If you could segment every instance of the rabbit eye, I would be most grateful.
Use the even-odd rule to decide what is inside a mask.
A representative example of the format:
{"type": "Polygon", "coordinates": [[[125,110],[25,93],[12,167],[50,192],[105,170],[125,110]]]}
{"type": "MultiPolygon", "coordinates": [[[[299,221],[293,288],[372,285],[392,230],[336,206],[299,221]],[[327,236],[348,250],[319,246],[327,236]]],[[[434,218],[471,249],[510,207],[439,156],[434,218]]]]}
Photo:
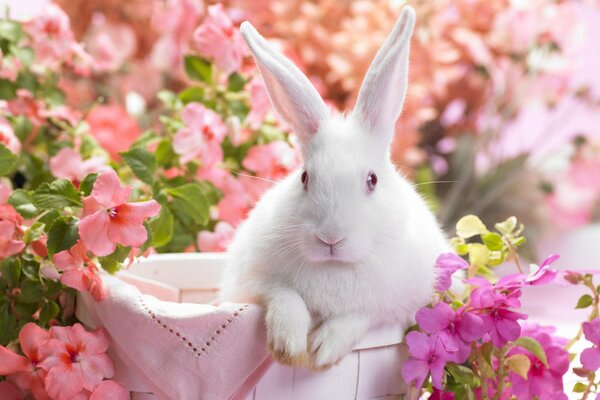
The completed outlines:
{"type": "Polygon", "coordinates": [[[305,191],[306,189],[307,191],[308,183],[308,176],[307,171],[303,171],[302,175],[301,176],[301,181],[305,191]]]}
{"type": "Polygon", "coordinates": [[[373,172],[371,170],[368,175],[366,180],[366,184],[368,192],[372,192],[374,191],[378,181],[377,175],[373,172]]]}

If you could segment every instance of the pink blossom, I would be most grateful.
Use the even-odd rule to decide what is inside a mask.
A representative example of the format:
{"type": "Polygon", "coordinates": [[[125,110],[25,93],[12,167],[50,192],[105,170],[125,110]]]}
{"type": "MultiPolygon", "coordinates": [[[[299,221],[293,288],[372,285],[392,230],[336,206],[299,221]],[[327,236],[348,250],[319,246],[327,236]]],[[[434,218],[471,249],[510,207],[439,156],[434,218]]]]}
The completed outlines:
{"type": "Polygon", "coordinates": [[[239,31],[225,12],[222,4],[216,4],[208,8],[208,14],[204,21],[196,30],[193,35],[196,47],[202,55],[213,58],[217,66],[227,74],[229,74],[240,69],[246,49],[241,35],[239,31]]]}
{"type": "Polygon", "coordinates": [[[246,118],[246,122],[250,128],[257,130],[261,125],[265,117],[272,108],[263,80],[260,75],[255,75],[249,83],[250,100],[251,108],[246,118]]]}
{"type": "Polygon", "coordinates": [[[526,354],[530,360],[531,365],[526,379],[511,371],[510,378],[512,385],[512,392],[519,400],[546,399],[562,399],[561,394],[564,395],[563,388],[563,375],[569,370],[569,353],[563,348],[564,344],[561,340],[557,341],[549,334],[553,331],[533,325],[533,326],[524,326],[522,335],[534,338],[541,344],[546,354],[548,363],[548,368],[535,356],[522,348],[516,347],[508,353],[509,355],[518,354],[526,354]]]}
{"type": "Polygon", "coordinates": [[[2,180],[0,180],[0,205],[5,204],[6,204],[12,192],[11,186],[6,182],[2,180]]]}
{"type": "Polygon", "coordinates": [[[226,222],[221,221],[216,226],[214,232],[206,231],[202,231],[198,234],[198,238],[197,240],[199,249],[203,252],[222,252],[226,251],[227,247],[233,238],[235,230],[231,225],[226,222]]]}
{"type": "Polygon", "coordinates": [[[51,337],[45,345],[50,355],[40,363],[40,367],[47,371],[46,386],[48,393],[53,399],[62,400],[70,399],[84,389],[91,392],[100,384],[104,378],[111,378],[114,373],[114,367],[112,362],[106,354],[109,344],[103,330],[99,329],[93,332],[87,332],[81,324],[77,323],[71,327],[54,326],[50,330],[51,337]]]}
{"type": "Polygon", "coordinates": [[[24,400],[25,398],[24,394],[16,387],[12,383],[5,381],[0,382],[0,397],[4,400],[24,400]]]}
{"type": "Polygon", "coordinates": [[[63,62],[70,59],[74,36],[71,30],[69,18],[61,8],[49,2],[40,13],[36,17],[25,23],[25,29],[31,38],[32,46],[35,52],[36,62],[51,69],[55,69],[63,62]]]}
{"type": "Polygon", "coordinates": [[[438,389],[442,389],[442,380],[445,365],[448,360],[448,352],[445,348],[445,344],[440,336],[434,334],[429,336],[421,332],[413,331],[406,335],[405,340],[409,348],[410,357],[402,366],[402,374],[406,382],[414,385],[418,388],[421,388],[429,371],[431,374],[433,386],[438,389]]]}
{"type": "Polygon", "coordinates": [[[58,270],[62,271],[60,277],[60,281],[65,285],[81,291],[85,291],[90,292],[96,301],[100,301],[104,299],[106,295],[102,283],[98,268],[87,256],[87,249],[80,239],[71,249],[62,251],[53,256],[53,261],[58,270]]]}
{"type": "Polygon", "coordinates": [[[0,144],[2,144],[12,152],[16,154],[20,153],[21,149],[21,143],[14,133],[12,126],[8,120],[1,116],[0,117],[0,144]]]}
{"type": "Polygon", "coordinates": [[[129,392],[119,383],[115,381],[111,380],[104,380],[97,386],[91,394],[89,400],[104,400],[108,399],[113,400],[129,400],[130,398],[129,392]]]}
{"type": "Polygon", "coordinates": [[[119,179],[114,170],[110,170],[99,175],[94,185],[91,195],[84,199],[83,216],[79,224],[79,235],[86,247],[94,254],[98,256],[105,256],[113,253],[116,248],[116,244],[127,246],[139,247],[147,241],[147,231],[143,224],[146,219],[157,215],[160,211],[160,205],[154,200],[132,203],[125,203],[131,192],[131,186],[121,186],[119,179]]]}
{"type": "Polygon", "coordinates": [[[135,53],[137,46],[137,40],[134,32],[130,26],[122,23],[118,23],[108,22],[103,15],[98,14],[93,16],[92,21],[92,25],[88,30],[85,37],[86,49],[93,58],[95,62],[96,71],[105,72],[112,72],[116,71],[135,53]]]}
{"type": "Polygon", "coordinates": [[[7,220],[0,220],[0,259],[14,255],[20,253],[24,249],[25,245],[21,240],[16,239],[15,234],[16,230],[15,224],[7,220]]]}
{"type": "Polygon", "coordinates": [[[463,269],[467,269],[469,265],[464,259],[453,253],[444,253],[437,257],[435,267],[437,276],[436,279],[435,289],[438,291],[444,291],[449,289],[452,284],[452,275],[457,271],[463,269]]]}
{"type": "Polygon", "coordinates": [[[48,110],[44,110],[40,113],[43,117],[61,121],[65,121],[75,127],[83,115],[79,111],[64,105],[60,105],[48,110]]]}
{"type": "Polygon", "coordinates": [[[224,181],[220,188],[224,195],[217,205],[219,219],[228,223],[233,226],[235,226],[246,217],[251,208],[252,203],[244,186],[241,181],[230,175],[226,176],[224,181]]]}
{"type": "Polygon", "coordinates": [[[136,120],[128,114],[121,106],[115,105],[100,105],[93,108],[87,116],[86,121],[90,127],[90,132],[96,139],[104,149],[108,151],[113,159],[120,160],[119,152],[126,151],[141,133],[141,131],[136,120]]]}
{"type": "Polygon", "coordinates": [[[199,103],[190,103],[184,109],[182,113],[182,117],[186,127],[178,131],[174,138],[173,145],[174,151],[181,156],[180,161],[186,163],[194,159],[200,160],[204,167],[210,167],[222,161],[223,157],[223,152],[220,145],[227,133],[227,129],[225,125],[218,114],[199,103]]]}
{"type": "Polygon", "coordinates": [[[23,68],[23,63],[17,58],[15,57],[5,58],[0,48],[0,78],[15,82],[21,69],[23,68]]]}
{"type": "Polygon", "coordinates": [[[276,140],[264,145],[256,145],[250,148],[242,163],[245,168],[256,173],[258,177],[274,181],[279,180],[285,177],[292,171],[299,167],[301,163],[300,153],[297,148],[293,148],[283,141],[276,140]]]}
{"type": "Polygon", "coordinates": [[[483,320],[478,316],[465,310],[464,308],[460,309],[455,312],[450,305],[440,302],[432,308],[424,307],[418,310],[416,316],[416,320],[418,324],[423,330],[429,334],[437,334],[444,338],[445,343],[447,343],[446,348],[451,351],[449,359],[457,363],[463,363],[469,356],[471,352],[471,343],[480,339],[486,332],[483,320]]]}
{"type": "Polygon", "coordinates": [[[596,371],[600,369],[600,318],[597,318],[590,322],[584,322],[582,325],[584,334],[586,339],[595,345],[591,348],[585,349],[581,354],[581,362],[584,368],[590,371],[596,371]]]}
{"type": "Polygon", "coordinates": [[[12,115],[19,116],[21,115],[26,117],[31,121],[34,126],[40,126],[43,122],[45,110],[45,106],[43,102],[36,99],[32,93],[25,89],[18,89],[16,93],[18,98],[8,101],[8,110],[12,115]]]}
{"type": "Polygon", "coordinates": [[[80,153],[77,151],[69,147],[64,147],[53,157],[50,157],[49,166],[52,173],[56,178],[68,179],[75,183],[76,187],[84,178],[89,173],[105,171],[107,170],[106,161],[103,157],[92,157],[84,161],[80,153]]]}
{"type": "Polygon", "coordinates": [[[9,380],[22,390],[29,392],[38,400],[50,400],[44,387],[46,372],[38,368],[40,363],[45,359],[46,354],[46,350],[45,346],[50,336],[48,332],[33,323],[26,323],[19,333],[19,342],[22,350],[25,356],[21,356],[15,353],[3,346],[0,346],[0,375],[6,375],[9,380]]]}

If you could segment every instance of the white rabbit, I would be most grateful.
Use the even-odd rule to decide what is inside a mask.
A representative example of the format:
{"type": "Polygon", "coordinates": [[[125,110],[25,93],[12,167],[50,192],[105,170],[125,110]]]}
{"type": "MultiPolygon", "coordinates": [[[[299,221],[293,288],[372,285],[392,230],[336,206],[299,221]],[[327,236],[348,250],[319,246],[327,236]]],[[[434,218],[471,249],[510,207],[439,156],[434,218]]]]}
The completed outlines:
{"type": "Polygon", "coordinates": [[[371,327],[385,323],[411,324],[416,310],[431,301],[435,277],[434,264],[438,254],[448,251],[447,241],[434,216],[412,186],[395,168],[389,157],[390,145],[406,91],[409,48],[415,17],[414,9],[405,7],[393,30],[377,54],[362,84],[354,111],[350,115],[332,115],[316,90],[296,66],[272,48],[247,21],[241,25],[241,31],[255,58],[275,109],[290,125],[300,140],[304,166],[265,193],[245,222],[241,224],[229,249],[229,261],[222,286],[221,301],[257,302],[265,305],[268,342],[274,358],[288,364],[324,368],[337,363],[350,351],[371,327]]]}

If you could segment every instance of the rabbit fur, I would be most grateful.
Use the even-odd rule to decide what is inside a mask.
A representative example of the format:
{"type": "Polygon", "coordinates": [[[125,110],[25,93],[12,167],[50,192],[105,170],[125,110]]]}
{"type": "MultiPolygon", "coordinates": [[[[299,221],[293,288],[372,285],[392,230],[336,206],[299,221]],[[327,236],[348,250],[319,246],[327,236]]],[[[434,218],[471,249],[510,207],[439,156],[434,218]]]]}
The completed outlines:
{"type": "Polygon", "coordinates": [[[316,90],[296,66],[272,48],[247,21],[242,24],[241,31],[255,58],[275,109],[290,124],[300,141],[304,164],[302,168],[276,184],[264,194],[245,222],[240,225],[231,245],[220,297],[221,301],[256,302],[265,305],[268,344],[274,358],[286,364],[307,366],[317,369],[326,368],[339,362],[360,340],[370,328],[385,323],[400,323],[405,328],[413,324],[415,311],[430,301],[435,280],[434,263],[439,254],[448,251],[447,241],[434,216],[412,186],[393,165],[389,155],[394,129],[406,92],[409,47],[415,19],[414,9],[405,6],[398,21],[372,63],[361,87],[354,111],[347,115],[332,115],[316,90]],[[366,181],[373,172],[378,180],[371,192],[366,181]],[[304,171],[308,179],[305,186],[302,181],[304,171]]]}

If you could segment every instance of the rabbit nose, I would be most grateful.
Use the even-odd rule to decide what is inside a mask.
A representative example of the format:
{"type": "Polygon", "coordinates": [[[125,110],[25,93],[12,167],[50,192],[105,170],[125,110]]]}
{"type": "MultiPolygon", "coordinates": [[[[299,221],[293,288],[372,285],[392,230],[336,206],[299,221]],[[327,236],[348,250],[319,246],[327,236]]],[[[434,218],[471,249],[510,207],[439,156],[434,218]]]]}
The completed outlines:
{"type": "Polygon", "coordinates": [[[339,238],[325,237],[317,236],[317,239],[322,243],[327,246],[333,247],[338,244],[344,240],[344,238],[339,238]]]}

